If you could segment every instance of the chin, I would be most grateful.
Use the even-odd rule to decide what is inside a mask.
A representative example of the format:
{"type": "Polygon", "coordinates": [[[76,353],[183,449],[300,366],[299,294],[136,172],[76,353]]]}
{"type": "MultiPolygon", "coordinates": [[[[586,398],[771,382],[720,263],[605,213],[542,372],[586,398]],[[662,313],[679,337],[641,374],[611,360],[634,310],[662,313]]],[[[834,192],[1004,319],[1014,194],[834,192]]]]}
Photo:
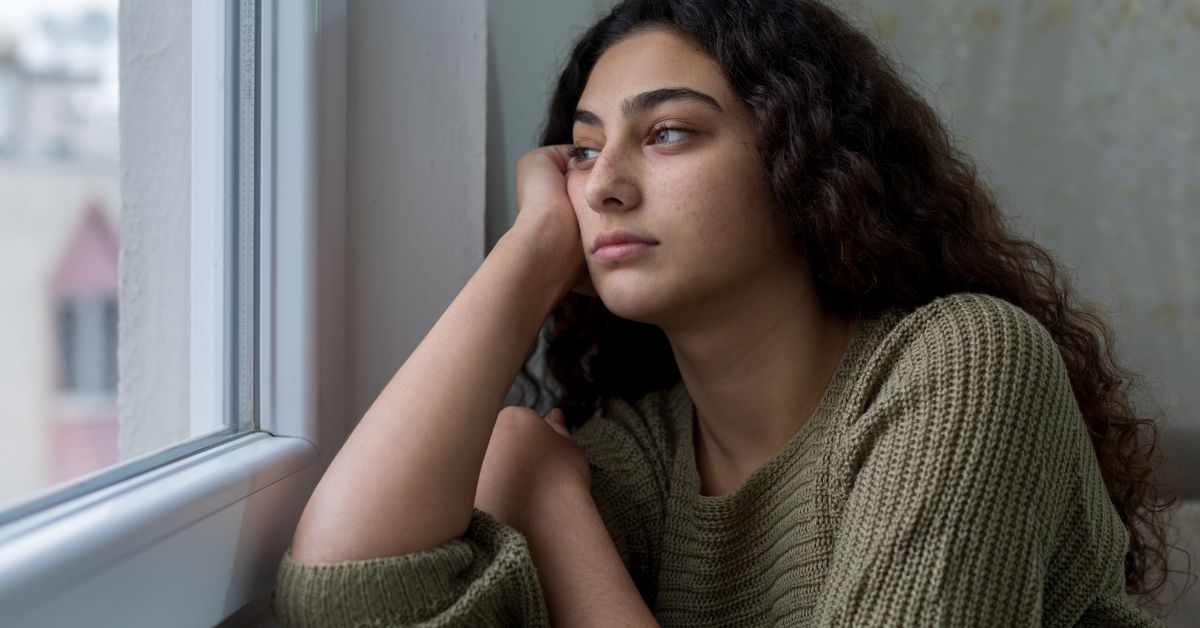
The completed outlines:
{"type": "Polygon", "coordinates": [[[655,289],[643,282],[635,286],[628,282],[610,281],[595,286],[598,297],[609,311],[620,318],[650,324],[656,324],[665,318],[670,306],[664,291],[655,289]]]}

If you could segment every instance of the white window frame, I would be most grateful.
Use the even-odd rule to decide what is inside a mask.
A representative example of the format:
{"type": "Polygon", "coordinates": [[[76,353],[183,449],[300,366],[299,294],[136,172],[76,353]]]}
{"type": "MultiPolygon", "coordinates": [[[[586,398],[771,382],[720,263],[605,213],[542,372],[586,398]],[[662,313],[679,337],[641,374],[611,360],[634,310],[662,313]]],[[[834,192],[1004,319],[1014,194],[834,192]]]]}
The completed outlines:
{"type": "MultiPolygon", "coordinates": [[[[213,626],[269,593],[280,556],[289,545],[297,518],[320,476],[345,436],[337,411],[341,407],[344,257],[345,0],[260,0],[260,107],[262,112],[259,139],[260,222],[258,260],[259,429],[0,526],[0,616],[6,626],[213,626]]],[[[193,302],[213,304],[206,310],[193,307],[193,335],[221,333],[219,293],[211,292],[221,272],[224,220],[199,219],[193,214],[193,302]]],[[[215,59],[212,34],[226,27],[221,2],[193,2],[193,54],[205,76],[204,59],[215,59]]],[[[200,155],[220,149],[220,142],[205,141],[223,136],[224,114],[200,106],[193,111],[193,140],[200,155]]],[[[193,374],[201,383],[222,377],[219,357],[193,344],[193,374]]],[[[193,165],[193,176],[210,183],[219,177],[221,163],[201,160],[193,165]]],[[[209,187],[192,200],[217,204],[221,188],[209,187]]],[[[192,411],[219,412],[219,399],[204,399],[192,411]]]]}

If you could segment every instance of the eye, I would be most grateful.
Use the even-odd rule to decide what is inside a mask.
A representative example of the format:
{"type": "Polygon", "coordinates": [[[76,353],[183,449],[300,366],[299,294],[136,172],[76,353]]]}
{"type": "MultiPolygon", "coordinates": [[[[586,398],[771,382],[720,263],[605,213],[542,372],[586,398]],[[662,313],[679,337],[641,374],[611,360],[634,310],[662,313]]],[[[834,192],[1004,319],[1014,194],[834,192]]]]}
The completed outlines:
{"type": "Polygon", "coordinates": [[[691,131],[686,129],[674,127],[661,127],[655,130],[654,139],[656,143],[665,144],[673,144],[682,141],[691,131]]]}
{"type": "Polygon", "coordinates": [[[599,154],[599,150],[594,148],[583,146],[577,144],[571,146],[568,150],[568,155],[577,162],[584,161],[588,161],[597,158],[599,154]]]}

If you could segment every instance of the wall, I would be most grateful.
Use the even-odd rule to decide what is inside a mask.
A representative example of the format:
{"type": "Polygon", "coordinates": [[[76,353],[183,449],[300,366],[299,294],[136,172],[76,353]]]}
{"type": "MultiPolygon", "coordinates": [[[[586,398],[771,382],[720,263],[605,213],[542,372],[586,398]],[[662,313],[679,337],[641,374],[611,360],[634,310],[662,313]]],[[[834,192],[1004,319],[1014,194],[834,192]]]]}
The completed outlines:
{"type": "Polygon", "coordinates": [[[121,460],[189,438],[190,299],[191,3],[187,0],[122,0],[118,22],[120,42],[120,113],[122,210],[120,220],[118,368],[119,456],[121,460]]]}
{"type": "Polygon", "coordinates": [[[358,0],[349,4],[347,51],[347,387],[347,425],[351,429],[480,264],[485,248],[486,18],[484,0],[465,0],[447,3],[358,0]]]}

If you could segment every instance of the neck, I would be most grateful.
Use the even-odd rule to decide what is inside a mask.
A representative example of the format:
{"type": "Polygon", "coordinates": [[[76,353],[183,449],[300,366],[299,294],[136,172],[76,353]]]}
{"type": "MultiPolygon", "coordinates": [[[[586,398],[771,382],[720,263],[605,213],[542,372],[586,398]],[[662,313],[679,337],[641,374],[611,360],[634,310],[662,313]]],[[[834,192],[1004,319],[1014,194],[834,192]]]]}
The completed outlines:
{"type": "Polygon", "coordinates": [[[820,400],[846,348],[855,322],[824,310],[807,280],[790,277],[785,280],[746,286],[722,301],[710,301],[702,311],[690,311],[687,323],[664,328],[696,413],[693,434],[697,465],[707,494],[720,494],[736,488],[753,471],[776,455],[807,422],[820,400]]]}

